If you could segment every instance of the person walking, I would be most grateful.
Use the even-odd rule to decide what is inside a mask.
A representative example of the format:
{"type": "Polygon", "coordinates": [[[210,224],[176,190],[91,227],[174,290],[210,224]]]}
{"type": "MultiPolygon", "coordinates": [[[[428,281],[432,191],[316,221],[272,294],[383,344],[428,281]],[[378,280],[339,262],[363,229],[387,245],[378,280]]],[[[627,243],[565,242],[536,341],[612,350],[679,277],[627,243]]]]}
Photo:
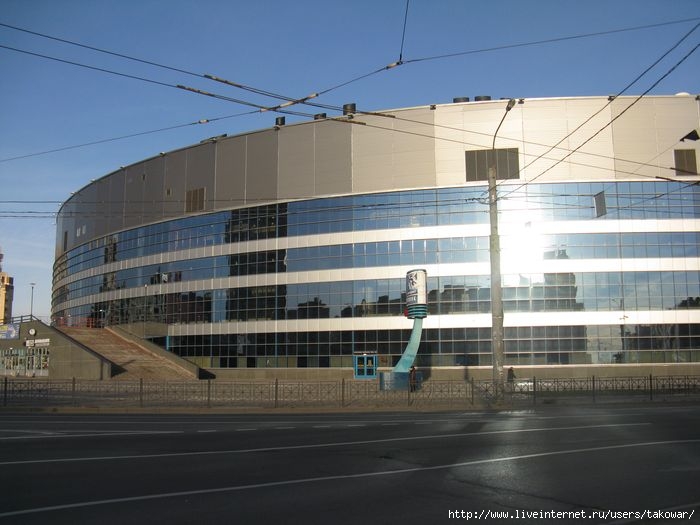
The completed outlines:
{"type": "Polygon", "coordinates": [[[411,366],[410,370],[409,371],[409,383],[410,391],[415,393],[417,384],[416,386],[417,377],[416,370],[415,366],[411,366]]]}

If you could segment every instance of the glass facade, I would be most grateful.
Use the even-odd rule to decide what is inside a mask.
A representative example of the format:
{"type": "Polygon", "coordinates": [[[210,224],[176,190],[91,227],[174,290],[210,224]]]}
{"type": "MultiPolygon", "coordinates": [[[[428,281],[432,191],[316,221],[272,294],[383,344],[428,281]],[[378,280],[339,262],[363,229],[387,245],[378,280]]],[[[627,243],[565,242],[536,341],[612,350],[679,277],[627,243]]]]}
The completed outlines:
{"type": "MultiPolygon", "coordinates": [[[[418,357],[419,366],[491,365],[488,197],[484,185],[382,193],[288,202],[187,217],[120,232],[88,242],[64,254],[55,264],[53,307],[55,323],[104,325],[147,324],[153,331],[151,340],[204,367],[351,367],[353,352],[378,352],[381,367],[396,363],[410,336],[410,323],[403,318],[406,269],[428,268],[429,316],[418,357]]],[[[700,219],[700,188],[694,184],[660,182],[632,182],[499,184],[499,219],[501,226],[506,365],[678,362],[700,361],[700,324],[694,324],[688,311],[700,308],[700,230],[692,219],[700,219]]]]}

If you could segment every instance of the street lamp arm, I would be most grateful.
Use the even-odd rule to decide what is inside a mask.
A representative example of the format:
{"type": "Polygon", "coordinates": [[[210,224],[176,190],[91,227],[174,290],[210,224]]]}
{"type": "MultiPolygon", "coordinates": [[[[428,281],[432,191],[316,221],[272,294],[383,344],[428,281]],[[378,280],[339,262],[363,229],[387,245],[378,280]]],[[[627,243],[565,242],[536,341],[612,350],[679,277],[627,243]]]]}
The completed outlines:
{"type": "Polygon", "coordinates": [[[511,97],[508,102],[504,113],[493,136],[492,149],[495,149],[495,143],[498,132],[506,117],[508,112],[515,106],[516,100],[511,97]]]}

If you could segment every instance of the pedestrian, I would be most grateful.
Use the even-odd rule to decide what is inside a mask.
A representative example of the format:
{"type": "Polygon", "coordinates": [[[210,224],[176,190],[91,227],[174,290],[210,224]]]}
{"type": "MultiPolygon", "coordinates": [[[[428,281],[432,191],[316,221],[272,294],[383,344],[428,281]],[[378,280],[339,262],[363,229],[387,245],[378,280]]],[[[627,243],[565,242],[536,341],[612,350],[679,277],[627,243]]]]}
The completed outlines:
{"type": "Polygon", "coordinates": [[[409,371],[409,383],[411,393],[416,391],[416,370],[415,366],[411,366],[410,370],[409,371]]]}
{"type": "Polygon", "coordinates": [[[507,380],[508,388],[512,393],[513,389],[514,381],[516,376],[515,375],[514,368],[510,367],[507,372],[507,380]]]}

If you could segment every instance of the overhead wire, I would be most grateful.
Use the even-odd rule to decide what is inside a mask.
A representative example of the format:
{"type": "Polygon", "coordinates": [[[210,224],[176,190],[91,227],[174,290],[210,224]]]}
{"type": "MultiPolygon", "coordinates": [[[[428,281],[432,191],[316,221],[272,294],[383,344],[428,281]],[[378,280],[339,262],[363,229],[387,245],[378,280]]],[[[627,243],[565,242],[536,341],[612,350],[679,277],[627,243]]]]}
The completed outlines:
{"type": "MultiPolygon", "coordinates": [[[[285,113],[284,107],[300,103],[321,108],[338,111],[343,109],[337,106],[309,102],[310,100],[346,85],[355,82],[405,63],[431,60],[453,56],[477,53],[512,47],[518,47],[579,38],[644,29],[676,24],[699,19],[695,18],[595,33],[591,33],[554,39],[476,50],[466,51],[461,53],[416,59],[403,62],[403,50],[409,5],[409,0],[407,0],[399,61],[342,83],[301,98],[294,98],[227,80],[212,75],[195,73],[182,68],[167,65],[103,49],[0,22],[0,26],[106,54],[193,76],[221,82],[240,89],[286,101],[286,103],[275,106],[265,106],[215,94],[181,85],[174,85],[149,79],[65,60],[0,45],[4,48],[70,64],[130,78],[185,90],[198,94],[255,107],[260,111],[277,111],[285,113]]],[[[63,148],[3,159],[0,162],[34,156],[63,150],[63,148]]],[[[95,141],[73,146],[68,146],[64,149],[72,149],[101,143],[102,141],[95,141]]],[[[202,119],[211,121],[254,113],[254,112],[211,119],[202,119]]],[[[189,125],[189,123],[171,127],[162,128],[163,131],[189,125]]],[[[369,114],[389,116],[378,112],[369,112],[369,114]]],[[[292,113],[299,116],[312,117],[308,114],[292,113]]],[[[142,134],[154,133],[159,130],[153,130],[142,134]]],[[[104,141],[119,140],[120,137],[104,141]]],[[[142,133],[136,133],[132,136],[137,136],[142,133]]]]}
{"type": "Polygon", "coordinates": [[[61,147],[33,153],[0,159],[0,163],[27,158],[65,151],[100,144],[162,132],[191,126],[207,124],[216,121],[256,113],[250,110],[249,112],[239,113],[227,116],[208,119],[201,119],[197,121],[140,132],[133,133],[116,137],[102,139],[75,145],[61,147]]]}
{"type": "MultiPolygon", "coordinates": [[[[199,78],[203,78],[213,80],[219,80],[211,75],[193,72],[182,68],[168,65],[116,52],[70,40],[65,39],[0,22],[0,27],[4,27],[48,39],[97,52],[148,65],[199,78]]],[[[240,83],[234,83],[235,87],[254,93],[274,98],[285,100],[294,100],[290,98],[270,91],[257,88],[240,83]]]]}
{"type": "Polygon", "coordinates": [[[403,52],[406,32],[409,7],[410,0],[406,0],[406,5],[404,17],[403,28],[402,34],[401,45],[399,55],[399,63],[403,63],[403,52]]]}
{"type": "MultiPolygon", "coordinates": [[[[700,17],[691,18],[632,27],[542,40],[466,51],[413,59],[405,61],[403,59],[403,50],[409,6],[409,0],[407,0],[404,18],[404,23],[399,61],[388,65],[318,92],[318,95],[324,94],[357,81],[402,64],[435,60],[439,59],[520,47],[539,45],[564,41],[653,28],[684,23],[689,21],[700,20],[700,17]]],[[[92,46],[0,22],[0,26],[37,36],[126,59],[196,77],[219,81],[223,79],[211,75],[196,73],[182,68],[171,66],[92,46]]],[[[311,97],[296,98],[250,86],[240,83],[227,81],[232,86],[255,93],[282,100],[290,101],[301,100],[311,97]]]]}
{"type": "MultiPolygon", "coordinates": [[[[70,149],[112,141],[146,134],[152,133],[194,125],[232,117],[248,114],[256,113],[256,111],[251,112],[242,113],[225,117],[220,117],[212,119],[203,119],[199,121],[153,130],[117,137],[110,139],[106,139],[83,144],[82,145],[70,146],[62,148],[57,148],[49,151],[15,157],[8,159],[0,159],[0,162],[21,158],[25,158],[29,156],[37,155],[70,149]]],[[[52,37],[27,30],[24,31],[46,37],[80,46],[121,57],[160,67],[187,74],[197,76],[202,76],[214,80],[221,81],[224,79],[219,79],[210,75],[201,75],[177,68],[156,63],[112,52],[75,43],[54,37],[52,37]]],[[[87,68],[105,72],[153,83],[169,87],[174,87],[170,84],[164,83],[150,79],[122,73],[120,73],[89,65],[79,64],[69,61],[25,51],[0,45],[0,47],[17,51],[24,52],[45,58],[56,60],[74,65],[78,65],[87,68]]],[[[617,32],[628,31],[643,28],[654,27],[684,22],[682,21],[677,21],[675,22],[671,22],[659,24],[655,24],[650,26],[640,26],[636,28],[631,28],[623,30],[619,30],[608,32],[599,33],[584,35],[580,35],[573,37],[568,37],[565,39],[580,38],[601,34],[605,34],[613,32],[617,32]]],[[[311,96],[300,99],[294,99],[262,90],[258,90],[254,88],[248,88],[256,90],[253,92],[255,92],[269,96],[278,97],[292,103],[307,103],[311,96]]],[[[227,97],[220,96],[201,91],[202,90],[194,90],[178,84],[177,88],[192,90],[201,94],[235,102],[241,103],[241,101],[227,97]]],[[[401,50],[399,58],[399,63],[403,63],[403,48],[405,35],[406,23],[409,2],[407,0],[405,17],[404,20],[404,30],[402,40],[401,50]]],[[[352,80],[358,80],[367,76],[389,68],[389,66],[386,67],[367,74],[352,80]]],[[[228,81],[223,82],[246,90],[246,86],[228,81]]],[[[276,108],[272,107],[272,108],[259,105],[253,105],[261,110],[273,110],[276,108]]],[[[431,59],[443,58],[446,56],[444,55],[437,57],[430,57],[423,59],[410,61],[410,62],[431,59]]],[[[337,106],[323,105],[318,104],[317,106],[337,109],[337,106]]],[[[18,28],[0,23],[0,26],[11,27],[14,29],[23,30],[18,28]]],[[[528,44],[530,45],[552,41],[554,40],[547,41],[542,41],[528,44]]],[[[369,113],[381,116],[389,116],[381,113],[369,113]]],[[[432,138],[436,140],[441,140],[441,138],[433,136],[429,138],[432,138]]],[[[390,131],[407,132],[404,130],[397,130],[393,129],[390,131]]],[[[549,151],[552,151],[559,143],[556,145],[551,147],[549,151]]],[[[694,31],[700,24],[698,24],[690,32],[694,31]]],[[[373,126],[382,129],[387,129],[380,126],[373,126]]],[[[567,157],[574,153],[574,149],[567,157]]],[[[460,130],[464,132],[470,132],[467,130],[460,130]]],[[[558,163],[563,161],[565,159],[560,159],[558,163]]],[[[664,79],[664,77],[657,82],[657,83],[664,79]]],[[[518,46],[524,45],[526,44],[518,44],[518,46]]],[[[463,53],[463,54],[472,53],[472,52],[463,53]]],[[[309,115],[303,114],[304,117],[309,115]]],[[[668,72],[666,76],[673,70],[668,72]]],[[[314,96],[318,96],[318,94],[314,94],[314,96]]],[[[639,78],[643,76],[644,72],[639,78]]],[[[423,136],[428,136],[426,135],[420,134],[423,136]]],[[[504,47],[510,47],[509,45],[504,47]]],[[[398,63],[394,64],[398,66],[398,63]]],[[[653,85],[650,89],[653,89],[653,85]]],[[[308,105],[314,105],[313,103],[308,105]]],[[[252,105],[247,103],[245,104],[252,105]]],[[[675,47],[677,47],[678,43],[675,47]]],[[[396,116],[390,115],[394,117],[396,116]]]]}
{"type": "MultiPolygon", "coordinates": [[[[71,65],[101,72],[153,84],[185,91],[247,106],[251,106],[266,111],[270,111],[269,107],[247,101],[205,91],[179,84],[171,84],[139,76],[81,63],[17,48],[0,44],[0,48],[37,57],[71,65]]],[[[294,112],[278,108],[275,112],[291,114],[308,117],[314,116],[307,113],[294,112]]]]}
{"type": "Polygon", "coordinates": [[[692,21],[700,20],[699,16],[686,19],[632,27],[569,36],[546,39],[530,42],[511,44],[445,54],[425,57],[407,60],[402,63],[406,64],[425,61],[429,61],[468,55],[473,54],[497,51],[509,49],[547,44],[574,40],[640,30],[648,29],[684,23],[692,21]]]}
{"type": "MultiPolygon", "coordinates": [[[[2,159],[0,159],[0,162],[5,162],[13,160],[51,153],[92,145],[148,134],[185,127],[198,124],[202,124],[212,122],[216,120],[220,120],[245,115],[255,114],[258,111],[251,111],[223,117],[219,117],[207,119],[203,119],[193,122],[142,132],[106,139],[86,143],[72,146],[68,146],[40,152],[2,159]]],[[[173,87],[173,85],[131,75],[116,72],[93,66],[86,65],[47,56],[21,50],[16,51],[24,52],[57,61],[94,69],[105,72],[145,81],[160,84],[169,87],[173,87]]],[[[259,109],[267,110],[274,109],[246,102],[239,101],[236,99],[231,99],[228,97],[219,96],[200,90],[180,85],[176,86],[181,89],[190,90],[202,94],[248,105],[253,105],[259,109]]],[[[363,114],[367,114],[381,116],[388,116],[409,122],[420,122],[379,112],[357,112],[363,114]]],[[[549,152],[556,148],[564,139],[555,145],[550,147],[549,152]]],[[[461,129],[460,131],[471,133],[479,133],[461,129]]],[[[404,130],[392,130],[397,132],[408,133],[404,130]]],[[[438,140],[446,140],[439,137],[432,137],[438,140]]],[[[534,160],[544,157],[541,155],[534,160]]],[[[693,30],[699,26],[700,24],[697,24],[693,30]]],[[[429,135],[420,134],[424,137],[429,135]]],[[[569,150],[571,155],[574,151],[569,150]]],[[[298,114],[295,111],[290,113],[298,114]]],[[[380,129],[388,129],[386,128],[382,128],[379,126],[380,129]]],[[[0,45],[0,47],[8,47],[0,45]]],[[[301,102],[302,98],[298,100],[301,102]]],[[[17,49],[11,48],[9,48],[15,50],[17,49]]],[[[310,115],[302,114],[306,116],[310,115]]]]}
{"type": "MultiPolygon", "coordinates": [[[[617,97],[621,96],[657,65],[678,47],[700,26],[700,23],[698,23],[669,49],[620,91],[613,98],[609,98],[608,103],[604,105],[601,109],[595,112],[575,128],[547,150],[542,156],[548,154],[588,123],[612,104],[617,97]]],[[[521,172],[525,170],[540,159],[542,157],[537,157],[532,161],[521,169],[521,172]]]]}
{"type": "Polygon", "coordinates": [[[575,153],[581,148],[592,140],[610,126],[636,104],[654,88],[674,71],[700,47],[700,43],[698,43],[666,72],[645,91],[640,95],[628,106],[596,132],[573,150],[537,175],[508,193],[503,196],[505,196],[534,181],[555,167],[575,153]]]}

